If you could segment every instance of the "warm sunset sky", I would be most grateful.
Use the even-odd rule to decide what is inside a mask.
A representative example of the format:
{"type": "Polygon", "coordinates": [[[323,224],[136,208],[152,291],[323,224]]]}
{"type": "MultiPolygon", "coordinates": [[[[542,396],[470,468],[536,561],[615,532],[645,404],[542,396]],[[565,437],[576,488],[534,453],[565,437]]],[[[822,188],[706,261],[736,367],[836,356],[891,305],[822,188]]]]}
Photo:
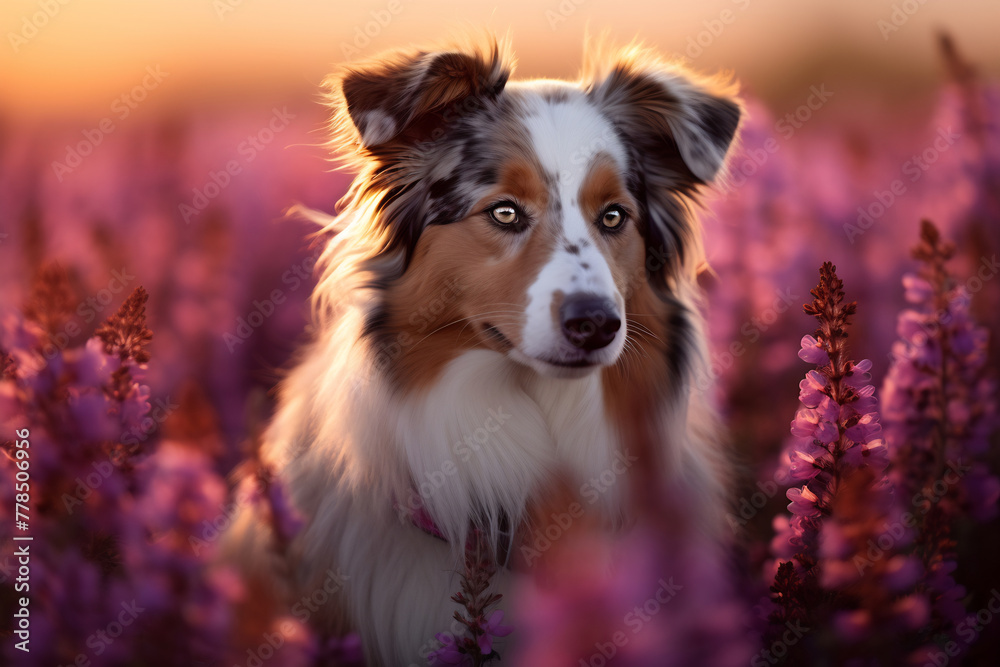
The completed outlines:
{"type": "Polygon", "coordinates": [[[599,0],[507,0],[500,2],[425,0],[287,1],[264,0],[2,0],[0,7],[0,113],[44,117],[106,113],[112,101],[141,82],[147,67],[158,67],[169,76],[149,97],[164,105],[206,104],[239,96],[263,97],[313,91],[331,64],[344,60],[345,49],[364,57],[394,46],[432,42],[463,28],[485,26],[503,34],[510,29],[521,75],[570,76],[577,71],[583,34],[608,29],[622,41],[637,36],[673,54],[689,56],[695,67],[711,70],[725,67],[762,95],[779,95],[787,83],[839,70],[875,86],[905,88],[941,76],[932,36],[941,27],[953,33],[968,58],[993,75],[1000,73],[1000,3],[995,0],[709,0],[702,2],[599,0]],[[899,30],[879,29],[891,22],[895,5],[899,30]],[[705,44],[701,52],[688,50],[693,38],[705,44]],[[375,36],[353,42],[366,27],[375,36]]]}

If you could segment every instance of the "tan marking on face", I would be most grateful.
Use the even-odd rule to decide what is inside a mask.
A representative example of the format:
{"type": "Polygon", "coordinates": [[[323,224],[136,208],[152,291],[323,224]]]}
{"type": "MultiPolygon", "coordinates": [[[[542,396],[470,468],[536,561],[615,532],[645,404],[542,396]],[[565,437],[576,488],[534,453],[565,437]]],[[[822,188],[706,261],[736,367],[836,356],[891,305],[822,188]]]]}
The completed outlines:
{"type": "Polygon", "coordinates": [[[604,153],[597,155],[590,165],[579,192],[580,209],[587,219],[595,221],[591,228],[591,237],[604,256],[612,273],[617,288],[626,302],[637,286],[645,282],[645,244],[639,228],[639,222],[635,217],[638,207],[625,185],[624,177],[612,157],[604,153]],[[610,204],[619,204],[632,213],[632,218],[622,223],[625,227],[609,234],[602,231],[598,218],[610,204]]]}
{"type": "Polygon", "coordinates": [[[628,326],[627,345],[630,349],[623,353],[615,365],[604,369],[602,377],[606,410],[621,422],[626,420],[638,410],[641,412],[659,405],[665,391],[664,378],[668,377],[667,352],[669,306],[656,296],[645,278],[645,271],[635,274],[636,281],[630,297],[626,301],[626,318],[634,325],[628,326]]]}
{"type": "Polygon", "coordinates": [[[631,212],[632,216],[618,233],[603,234],[595,227],[595,236],[612,272],[615,283],[625,302],[625,318],[627,330],[626,348],[615,365],[603,369],[602,376],[606,409],[620,421],[628,421],[636,410],[653,409],[664,394],[663,380],[667,375],[667,344],[669,333],[666,326],[670,307],[657,297],[649,283],[645,265],[646,249],[641,230],[642,221],[637,218],[638,206],[625,187],[624,178],[614,161],[608,156],[599,154],[592,164],[580,192],[581,209],[595,221],[608,204],[618,203],[631,212]]]}
{"type": "Polygon", "coordinates": [[[549,194],[541,170],[530,161],[517,156],[501,167],[498,185],[475,205],[473,214],[461,221],[450,224],[429,226],[421,235],[406,273],[386,294],[388,340],[400,338],[407,343],[389,361],[390,371],[397,382],[411,388],[429,384],[447,363],[465,351],[476,348],[492,349],[502,353],[519,344],[528,288],[551,255],[558,239],[554,221],[548,219],[549,194]],[[489,205],[506,198],[515,200],[532,217],[531,228],[519,233],[502,229],[483,212],[489,205]],[[484,331],[486,322],[497,329],[507,341],[502,341],[484,331]],[[431,314],[426,307],[435,302],[442,305],[431,314]]]}
{"type": "Polygon", "coordinates": [[[605,153],[599,153],[592,161],[580,189],[579,198],[581,209],[584,213],[593,213],[595,221],[597,216],[608,204],[617,203],[627,205],[632,199],[625,187],[617,165],[613,159],[605,153]]]}
{"type": "Polygon", "coordinates": [[[522,202],[534,204],[539,210],[544,211],[549,201],[549,193],[539,167],[524,159],[513,159],[503,167],[497,190],[501,193],[512,196],[522,202]]]}

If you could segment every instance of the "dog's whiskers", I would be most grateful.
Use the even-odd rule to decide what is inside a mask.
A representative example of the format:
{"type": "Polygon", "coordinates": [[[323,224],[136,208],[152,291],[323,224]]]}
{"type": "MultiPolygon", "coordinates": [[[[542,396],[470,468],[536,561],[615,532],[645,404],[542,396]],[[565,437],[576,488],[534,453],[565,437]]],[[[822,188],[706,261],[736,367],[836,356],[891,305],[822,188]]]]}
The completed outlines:
{"type": "Polygon", "coordinates": [[[442,325],[431,331],[417,342],[413,344],[414,348],[431,336],[449,327],[464,321],[468,321],[459,333],[461,334],[465,329],[474,319],[490,315],[501,314],[520,314],[520,311],[506,310],[495,310],[475,314],[461,318],[457,318],[442,325]]]}

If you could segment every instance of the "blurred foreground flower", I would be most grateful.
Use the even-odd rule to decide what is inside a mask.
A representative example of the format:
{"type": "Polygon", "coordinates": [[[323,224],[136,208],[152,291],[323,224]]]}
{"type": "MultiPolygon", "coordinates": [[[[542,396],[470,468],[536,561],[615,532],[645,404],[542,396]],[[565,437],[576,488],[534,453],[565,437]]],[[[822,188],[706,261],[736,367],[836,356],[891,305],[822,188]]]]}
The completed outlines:
{"type": "MultiPolygon", "coordinates": [[[[288,563],[296,557],[291,554],[292,543],[305,523],[273,466],[262,458],[262,423],[253,417],[248,457],[233,473],[238,480],[231,505],[234,514],[241,508],[252,509],[252,515],[267,525],[274,558],[269,561],[273,571],[262,578],[250,575],[244,583],[247,589],[246,599],[234,610],[234,628],[227,640],[233,658],[247,665],[266,662],[269,667],[360,667],[363,663],[363,651],[358,635],[335,636],[318,631],[309,624],[309,616],[288,615],[287,591],[274,584],[288,580],[288,563]]],[[[251,394],[250,415],[262,413],[259,394],[251,394]]]]}
{"type": "Polygon", "coordinates": [[[708,522],[719,519],[705,513],[703,488],[680,476],[663,481],[664,451],[649,405],[635,405],[622,434],[636,460],[627,490],[635,520],[625,529],[612,529],[597,516],[573,505],[574,496],[568,491],[537,510],[534,523],[535,539],[520,548],[531,573],[518,576],[517,664],[526,667],[575,667],[610,664],[626,667],[691,667],[736,667],[750,663],[756,643],[749,633],[749,609],[736,593],[735,574],[723,542],[708,522]]]}
{"type": "MultiPolygon", "coordinates": [[[[225,494],[225,485],[205,457],[182,447],[166,447],[155,453],[130,434],[151,432],[149,390],[143,383],[151,334],[145,325],[146,293],[140,286],[81,349],[54,345],[53,331],[72,314],[66,275],[52,269],[40,272],[40,284],[26,310],[29,320],[7,312],[0,335],[0,353],[5,367],[0,386],[0,428],[4,434],[29,428],[28,464],[28,496],[28,527],[30,558],[30,652],[21,652],[9,641],[5,647],[8,664],[181,665],[223,657],[231,600],[240,594],[240,583],[192,554],[187,539],[194,526],[214,515],[225,494]],[[172,638],[169,651],[163,650],[162,638],[172,638]]],[[[12,442],[1,459],[0,529],[5,547],[0,558],[11,557],[15,470],[12,442]]],[[[5,624],[11,623],[16,599],[11,580],[0,587],[0,602],[5,624]]]]}

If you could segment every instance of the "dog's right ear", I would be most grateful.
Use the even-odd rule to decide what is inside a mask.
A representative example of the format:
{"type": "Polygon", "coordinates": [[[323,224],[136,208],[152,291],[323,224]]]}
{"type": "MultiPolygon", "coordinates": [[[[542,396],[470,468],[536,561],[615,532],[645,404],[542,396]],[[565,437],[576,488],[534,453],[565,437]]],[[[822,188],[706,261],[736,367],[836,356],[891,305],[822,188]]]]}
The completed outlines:
{"type": "Polygon", "coordinates": [[[494,40],[484,49],[470,46],[433,52],[410,52],[385,55],[366,63],[350,65],[328,82],[339,118],[334,118],[342,140],[353,134],[354,142],[367,151],[391,143],[420,141],[429,138],[449,109],[459,107],[470,100],[497,97],[504,88],[513,68],[506,47],[494,40]]]}

